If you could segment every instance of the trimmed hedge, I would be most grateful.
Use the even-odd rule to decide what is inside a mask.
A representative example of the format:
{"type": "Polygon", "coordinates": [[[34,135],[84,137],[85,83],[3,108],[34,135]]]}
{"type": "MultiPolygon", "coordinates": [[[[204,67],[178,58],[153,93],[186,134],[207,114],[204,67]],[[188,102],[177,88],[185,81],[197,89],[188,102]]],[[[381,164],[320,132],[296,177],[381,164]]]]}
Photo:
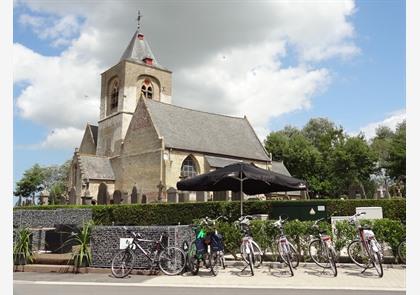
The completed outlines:
{"type": "MultiPolygon", "coordinates": [[[[399,242],[403,240],[405,236],[405,226],[399,221],[385,218],[376,220],[361,220],[361,224],[372,226],[374,232],[377,239],[380,243],[390,245],[395,258],[397,254],[397,249],[399,242]]],[[[304,261],[309,261],[309,244],[311,240],[317,237],[317,232],[312,229],[313,221],[306,221],[292,220],[285,223],[284,230],[290,242],[296,246],[304,261]]],[[[251,220],[251,230],[253,238],[260,246],[263,252],[267,251],[276,254],[276,241],[278,238],[278,229],[273,226],[273,220],[251,220]]],[[[239,228],[231,223],[221,222],[217,225],[219,232],[223,234],[226,251],[234,255],[239,252],[239,246],[241,243],[241,234],[239,228]]],[[[334,241],[336,250],[339,252],[349,244],[357,235],[357,229],[347,221],[341,221],[336,224],[335,240],[334,241]]],[[[320,228],[327,231],[327,234],[332,235],[331,225],[326,222],[319,223],[320,228]]]]}
{"type": "MultiPolygon", "coordinates": [[[[126,205],[97,205],[91,206],[73,205],[28,206],[15,208],[15,210],[23,209],[46,210],[51,210],[61,208],[91,208],[93,217],[96,224],[107,225],[158,225],[191,224],[194,219],[205,217],[205,216],[214,217],[221,215],[229,216],[229,220],[236,220],[240,214],[240,203],[237,201],[227,202],[224,201],[220,202],[175,203],[161,203],[126,205]]],[[[336,215],[344,216],[353,215],[356,207],[366,207],[375,206],[383,208],[383,217],[404,222],[406,218],[406,199],[377,200],[351,200],[324,199],[320,200],[311,200],[289,201],[285,200],[261,201],[244,201],[244,214],[268,214],[270,219],[277,219],[277,213],[280,209],[286,212],[290,208],[313,206],[313,207],[323,205],[326,209],[325,215],[329,216],[333,213],[336,215]]],[[[318,218],[318,216],[310,216],[308,219],[318,218]]],[[[303,220],[306,218],[299,218],[303,220]]]]}

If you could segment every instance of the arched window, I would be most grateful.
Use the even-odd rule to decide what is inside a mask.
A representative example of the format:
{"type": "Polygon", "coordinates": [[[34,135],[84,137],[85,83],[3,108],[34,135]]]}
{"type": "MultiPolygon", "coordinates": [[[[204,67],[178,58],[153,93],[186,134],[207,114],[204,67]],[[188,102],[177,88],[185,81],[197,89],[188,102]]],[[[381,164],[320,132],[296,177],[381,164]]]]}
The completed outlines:
{"type": "Polygon", "coordinates": [[[146,79],[144,82],[144,83],[141,88],[141,91],[144,97],[147,98],[152,99],[153,97],[153,88],[150,80],[146,79]]]}
{"type": "Polygon", "coordinates": [[[118,108],[118,103],[119,89],[119,85],[118,80],[115,80],[113,83],[111,90],[111,94],[110,96],[111,98],[110,103],[110,107],[111,111],[118,108]]]}
{"type": "Polygon", "coordinates": [[[183,161],[181,169],[181,178],[187,178],[192,177],[197,175],[197,170],[195,162],[191,156],[189,156],[183,161]]]}

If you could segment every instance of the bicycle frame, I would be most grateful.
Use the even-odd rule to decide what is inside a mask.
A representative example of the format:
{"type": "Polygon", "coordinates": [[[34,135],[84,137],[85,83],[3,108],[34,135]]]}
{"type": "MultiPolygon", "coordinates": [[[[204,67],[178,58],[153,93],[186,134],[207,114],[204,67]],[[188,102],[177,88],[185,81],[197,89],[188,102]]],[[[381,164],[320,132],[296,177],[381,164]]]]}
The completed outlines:
{"type": "Polygon", "coordinates": [[[158,241],[145,239],[140,239],[136,236],[133,237],[133,241],[126,247],[129,249],[135,251],[135,249],[139,249],[148,260],[154,264],[156,263],[157,259],[156,259],[160,250],[164,248],[161,242],[163,235],[161,235],[161,237],[158,241]],[[149,254],[141,245],[140,242],[149,243],[155,243],[154,247],[153,248],[149,254]],[[150,254],[154,253],[152,258],[150,254]]]}

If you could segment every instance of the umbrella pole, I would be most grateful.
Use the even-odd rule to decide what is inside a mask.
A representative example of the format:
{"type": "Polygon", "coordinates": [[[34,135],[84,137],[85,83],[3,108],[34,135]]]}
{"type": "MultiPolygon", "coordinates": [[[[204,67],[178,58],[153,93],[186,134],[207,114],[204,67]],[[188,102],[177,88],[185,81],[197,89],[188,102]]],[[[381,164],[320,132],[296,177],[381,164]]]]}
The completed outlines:
{"type": "Polygon", "coordinates": [[[240,215],[243,216],[243,181],[241,178],[240,183],[240,198],[241,196],[240,203],[240,215]]]}
{"type": "Polygon", "coordinates": [[[243,216],[243,181],[242,168],[241,166],[240,179],[240,215],[243,216]]]}

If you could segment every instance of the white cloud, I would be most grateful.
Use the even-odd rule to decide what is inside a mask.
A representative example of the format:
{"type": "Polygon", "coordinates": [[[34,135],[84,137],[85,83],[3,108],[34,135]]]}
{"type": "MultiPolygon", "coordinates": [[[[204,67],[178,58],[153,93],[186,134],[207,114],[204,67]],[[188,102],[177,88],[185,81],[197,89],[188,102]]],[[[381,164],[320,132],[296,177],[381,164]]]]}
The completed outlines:
{"type": "Polygon", "coordinates": [[[265,2],[259,3],[245,2],[240,6],[227,2],[162,2],[156,1],[122,2],[104,1],[99,5],[95,2],[65,2],[19,1],[19,5],[24,5],[35,13],[22,15],[20,21],[38,32],[39,36],[48,40],[55,46],[71,44],[61,55],[53,57],[43,56],[19,44],[15,44],[14,57],[15,82],[27,81],[28,85],[17,99],[16,106],[21,116],[53,129],[80,128],[87,122],[96,123],[99,112],[100,73],[117,62],[136,26],[136,9],[142,9],[142,28],[159,62],[173,71],[173,102],[188,107],[234,115],[246,115],[260,136],[264,136],[268,131],[268,119],[296,110],[310,107],[312,97],[324,89],[331,81],[329,69],[317,67],[317,62],[327,59],[352,57],[360,51],[354,43],[355,30],[349,18],[355,11],[354,0],[323,2],[265,2]],[[45,20],[35,16],[40,13],[51,15],[56,25],[43,31],[45,20]],[[292,52],[297,54],[298,65],[285,67],[281,64],[292,52]]]}
{"type": "Polygon", "coordinates": [[[75,15],[67,15],[59,18],[50,16],[49,17],[39,16],[27,14],[21,14],[19,17],[19,23],[32,29],[40,39],[46,40],[50,40],[53,46],[58,46],[69,45],[72,39],[77,35],[79,31],[81,26],[80,22],[75,15]]]}
{"type": "Polygon", "coordinates": [[[22,92],[17,99],[16,106],[21,117],[41,124],[50,128],[62,128],[71,127],[80,128],[85,125],[87,121],[92,122],[96,122],[98,118],[99,98],[99,75],[100,69],[96,64],[93,58],[90,62],[80,62],[68,54],[64,54],[59,57],[48,57],[40,55],[25,47],[19,44],[14,44],[14,81],[17,82],[25,81],[28,85],[22,92]]]}
{"type": "Polygon", "coordinates": [[[283,44],[269,42],[241,48],[236,48],[226,52],[222,55],[217,55],[200,66],[183,70],[178,73],[179,77],[185,84],[180,90],[179,103],[186,106],[232,115],[241,116],[246,115],[262,140],[269,132],[267,127],[269,119],[289,112],[309,107],[311,97],[327,85],[329,81],[329,75],[326,69],[311,70],[304,67],[286,68],[281,68],[275,60],[280,56],[286,56],[283,44]],[[188,85],[197,85],[196,91],[191,91],[188,85]],[[195,99],[199,93],[199,99],[195,99]]]}
{"type": "Polygon", "coordinates": [[[365,135],[366,139],[372,139],[374,136],[375,138],[376,130],[379,126],[383,126],[388,127],[392,130],[395,131],[397,125],[406,119],[406,111],[404,110],[399,110],[394,112],[384,119],[384,120],[376,122],[371,123],[361,128],[360,131],[365,135]]]}
{"type": "Polygon", "coordinates": [[[42,142],[34,144],[24,145],[18,145],[17,148],[26,149],[67,149],[72,148],[79,147],[81,141],[84,133],[84,129],[79,129],[71,127],[67,128],[57,128],[52,130],[42,142]]]}

